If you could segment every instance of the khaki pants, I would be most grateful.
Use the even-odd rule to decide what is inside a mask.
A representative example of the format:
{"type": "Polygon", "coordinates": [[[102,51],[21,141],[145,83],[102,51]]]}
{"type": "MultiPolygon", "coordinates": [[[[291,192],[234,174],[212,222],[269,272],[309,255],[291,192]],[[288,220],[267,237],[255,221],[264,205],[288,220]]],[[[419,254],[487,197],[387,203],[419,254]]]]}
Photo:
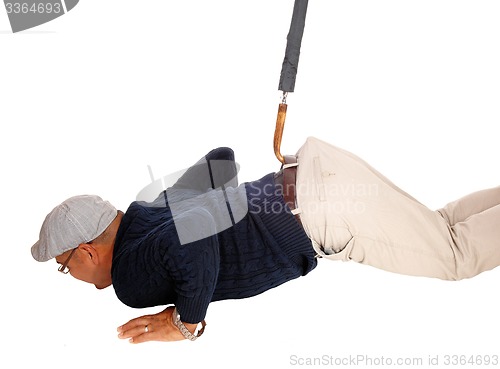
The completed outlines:
{"type": "Polygon", "coordinates": [[[323,257],[335,260],[351,260],[401,274],[432,277],[450,280],[468,278],[500,265],[500,186],[474,193],[447,205],[438,211],[431,210],[403,191],[357,156],[315,138],[309,138],[298,152],[297,191],[297,203],[302,223],[317,253],[323,257]]]}

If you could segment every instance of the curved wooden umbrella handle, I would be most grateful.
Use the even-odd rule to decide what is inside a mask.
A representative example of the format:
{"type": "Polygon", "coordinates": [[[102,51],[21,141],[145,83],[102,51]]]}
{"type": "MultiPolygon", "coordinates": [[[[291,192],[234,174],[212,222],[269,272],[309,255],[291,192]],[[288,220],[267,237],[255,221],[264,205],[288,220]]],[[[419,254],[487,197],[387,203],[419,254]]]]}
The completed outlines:
{"type": "Polygon", "coordinates": [[[276,156],[283,165],[285,162],[284,156],[282,155],[280,150],[281,148],[281,144],[284,127],[286,116],[287,108],[287,104],[281,103],[279,106],[274,137],[274,151],[276,156]]]}

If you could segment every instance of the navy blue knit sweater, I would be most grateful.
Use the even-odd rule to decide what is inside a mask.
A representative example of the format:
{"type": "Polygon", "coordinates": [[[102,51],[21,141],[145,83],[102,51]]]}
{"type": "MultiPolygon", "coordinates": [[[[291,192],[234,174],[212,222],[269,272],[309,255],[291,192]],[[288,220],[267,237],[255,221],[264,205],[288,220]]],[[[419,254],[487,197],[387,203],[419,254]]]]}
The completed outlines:
{"type": "MultiPolygon", "coordinates": [[[[189,209],[178,216],[179,211],[173,209],[168,189],[153,203],[133,202],[123,216],[115,241],[112,269],[113,286],[118,298],[128,306],[139,308],[161,305],[175,304],[184,322],[196,323],[204,319],[210,302],[227,299],[238,299],[254,296],[307,273],[317,266],[311,242],[284,202],[282,195],[274,183],[274,175],[270,173],[257,181],[245,183],[234,189],[211,190],[210,199],[221,198],[215,194],[223,193],[227,201],[226,191],[242,189],[246,196],[248,210],[240,220],[231,215],[234,225],[219,231],[213,220],[213,211],[207,211],[206,202],[189,209]],[[211,235],[182,244],[180,235],[184,219],[190,220],[186,224],[191,227],[194,234],[207,225],[214,227],[211,235]]],[[[214,157],[234,160],[231,149],[219,148],[204,157],[209,160],[214,157]]],[[[181,192],[191,193],[198,183],[186,189],[185,183],[193,183],[188,172],[174,187],[180,183],[181,192]]],[[[199,195],[201,186],[194,191],[199,195]]],[[[221,209],[227,206],[221,203],[221,209]]]]}

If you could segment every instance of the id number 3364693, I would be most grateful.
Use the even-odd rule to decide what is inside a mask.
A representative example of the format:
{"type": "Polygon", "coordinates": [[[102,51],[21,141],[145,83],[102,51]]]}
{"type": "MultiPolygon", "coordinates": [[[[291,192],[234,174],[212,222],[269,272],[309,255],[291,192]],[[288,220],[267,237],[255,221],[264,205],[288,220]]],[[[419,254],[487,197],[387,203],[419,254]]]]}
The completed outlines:
{"type": "Polygon", "coordinates": [[[16,3],[5,3],[6,8],[8,14],[14,13],[14,14],[43,13],[49,13],[47,14],[53,13],[58,14],[62,12],[63,10],[60,3],[52,3],[48,2],[46,3],[42,2],[33,4],[14,2],[16,3]]]}

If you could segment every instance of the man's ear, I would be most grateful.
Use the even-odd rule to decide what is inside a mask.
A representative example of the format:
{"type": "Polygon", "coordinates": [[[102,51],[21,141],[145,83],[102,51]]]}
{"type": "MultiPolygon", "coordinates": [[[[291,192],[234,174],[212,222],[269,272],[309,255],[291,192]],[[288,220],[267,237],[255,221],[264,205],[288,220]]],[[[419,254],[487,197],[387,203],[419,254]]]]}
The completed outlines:
{"type": "Polygon", "coordinates": [[[78,247],[83,253],[83,257],[84,261],[90,261],[92,264],[97,265],[99,264],[99,255],[96,248],[91,244],[89,243],[83,243],[78,246],[78,247]]]}

